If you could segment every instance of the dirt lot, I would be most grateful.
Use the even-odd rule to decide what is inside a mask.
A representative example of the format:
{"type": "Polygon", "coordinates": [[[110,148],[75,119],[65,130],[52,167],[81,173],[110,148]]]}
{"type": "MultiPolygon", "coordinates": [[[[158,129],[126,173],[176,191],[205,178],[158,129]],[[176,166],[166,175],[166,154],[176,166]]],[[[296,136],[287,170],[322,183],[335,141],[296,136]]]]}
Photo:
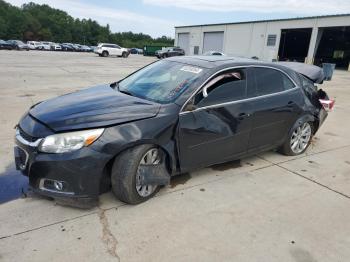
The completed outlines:
{"type": "MultiPolygon", "coordinates": [[[[89,210],[82,210],[60,206],[51,201],[35,197],[17,199],[0,205],[0,261],[223,261],[348,261],[350,256],[350,135],[350,72],[336,71],[333,81],[326,83],[323,88],[336,100],[336,107],[320,130],[306,154],[298,157],[286,157],[274,152],[269,152],[246,159],[201,170],[174,178],[170,186],[162,189],[154,199],[137,206],[126,205],[116,200],[111,193],[102,194],[99,207],[89,210]]],[[[22,52],[0,51],[0,120],[2,131],[0,135],[0,184],[0,194],[4,193],[4,181],[11,187],[17,187],[10,180],[20,176],[13,168],[12,154],[14,127],[20,117],[30,106],[38,101],[98,84],[111,82],[148,63],[154,59],[135,55],[128,58],[101,58],[93,54],[45,52],[22,52]]]]}

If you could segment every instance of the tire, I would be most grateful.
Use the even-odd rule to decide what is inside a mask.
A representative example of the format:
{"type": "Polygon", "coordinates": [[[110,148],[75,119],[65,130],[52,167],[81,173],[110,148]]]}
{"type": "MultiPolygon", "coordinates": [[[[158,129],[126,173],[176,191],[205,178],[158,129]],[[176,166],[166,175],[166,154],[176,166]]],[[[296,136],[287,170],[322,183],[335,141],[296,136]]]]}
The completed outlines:
{"type": "MultiPolygon", "coordinates": [[[[152,145],[141,145],[127,150],[120,154],[115,160],[112,169],[111,178],[112,190],[116,197],[120,200],[126,203],[131,204],[138,204],[146,201],[154,196],[159,190],[160,186],[145,186],[146,191],[144,190],[147,194],[141,195],[143,189],[140,185],[138,190],[136,187],[137,179],[137,174],[138,168],[141,162],[145,157],[146,154],[152,150],[158,148],[152,145]]],[[[157,157],[159,157],[159,161],[164,161],[164,156],[160,153],[157,157]]]]}
{"type": "Polygon", "coordinates": [[[164,59],[168,57],[167,54],[165,54],[161,57],[164,59]]]}
{"type": "Polygon", "coordinates": [[[299,155],[305,152],[309,146],[311,142],[314,132],[314,127],[312,122],[306,121],[302,121],[297,124],[293,126],[288,135],[288,137],[284,143],[279,149],[278,151],[283,154],[289,156],[294,156],[299,155]]]}
{"type": "Polygon", "coordinates": [[[109,55],[110,54],[106,51],[103,51],[102,54],[103,57],[108,57],[109,55]]]}
{"type": "Polygon", "coordinates": [[[123,58],[127,58],[128,57],[128,53],[127,52],[123,52],[122,55],[123,58]]]}

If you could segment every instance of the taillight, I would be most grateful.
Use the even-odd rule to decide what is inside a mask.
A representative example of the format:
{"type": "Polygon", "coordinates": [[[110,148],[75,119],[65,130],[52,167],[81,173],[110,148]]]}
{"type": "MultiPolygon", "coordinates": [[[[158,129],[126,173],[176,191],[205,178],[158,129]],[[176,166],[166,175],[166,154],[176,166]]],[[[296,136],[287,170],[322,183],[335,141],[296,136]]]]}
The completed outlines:
{"type": "Polygon", "coordinates": [[[331,111],[333,109],[335,102],[335,100],[329,99],[319,99],[319,101],[322,105],[325,110],[327,111],[331,111]]]}

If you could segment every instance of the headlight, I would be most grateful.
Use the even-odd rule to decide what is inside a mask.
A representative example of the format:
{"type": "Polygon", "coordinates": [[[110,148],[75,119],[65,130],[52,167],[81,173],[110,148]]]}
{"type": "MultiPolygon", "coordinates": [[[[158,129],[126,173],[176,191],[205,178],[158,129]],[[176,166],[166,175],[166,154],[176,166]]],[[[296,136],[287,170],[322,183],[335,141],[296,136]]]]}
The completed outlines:
{"type": "Polygon", "coordinates": [[[39,149],[41,152],[52,153],[63,153],[72,151],[80,149],[85,146],[89,146],[101,136],[104,130],[102,127],[101,129],[97,129],[81,131],[65,133],[47,136],[47,137],[43,139],[42,143],[40,144],[39,149]]]}

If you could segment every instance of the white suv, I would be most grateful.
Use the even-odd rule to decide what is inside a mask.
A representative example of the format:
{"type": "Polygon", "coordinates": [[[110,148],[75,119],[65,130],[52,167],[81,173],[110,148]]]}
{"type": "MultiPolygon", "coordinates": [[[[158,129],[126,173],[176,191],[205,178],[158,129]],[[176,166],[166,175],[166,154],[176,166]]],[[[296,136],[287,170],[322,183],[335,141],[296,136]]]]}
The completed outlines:
{"type": "Polygon", "coordinates": [[[27,45],[28,45],[30,49],[34,50],[36,49],[40,50],[43,49],[43,45],[39,42],[35,41],[27,41],[27,45]]]}
{"type": "Polygon", "coordinates": [[[128,57],[129,53],[128,49],[124,48],[121,47],[115,44],[105,43],[100,43],[96,49],[95,50],[95,54],[96,52],[99,56],[106,57],[110,55],[124,57],[124,58],[128,57]]]}

